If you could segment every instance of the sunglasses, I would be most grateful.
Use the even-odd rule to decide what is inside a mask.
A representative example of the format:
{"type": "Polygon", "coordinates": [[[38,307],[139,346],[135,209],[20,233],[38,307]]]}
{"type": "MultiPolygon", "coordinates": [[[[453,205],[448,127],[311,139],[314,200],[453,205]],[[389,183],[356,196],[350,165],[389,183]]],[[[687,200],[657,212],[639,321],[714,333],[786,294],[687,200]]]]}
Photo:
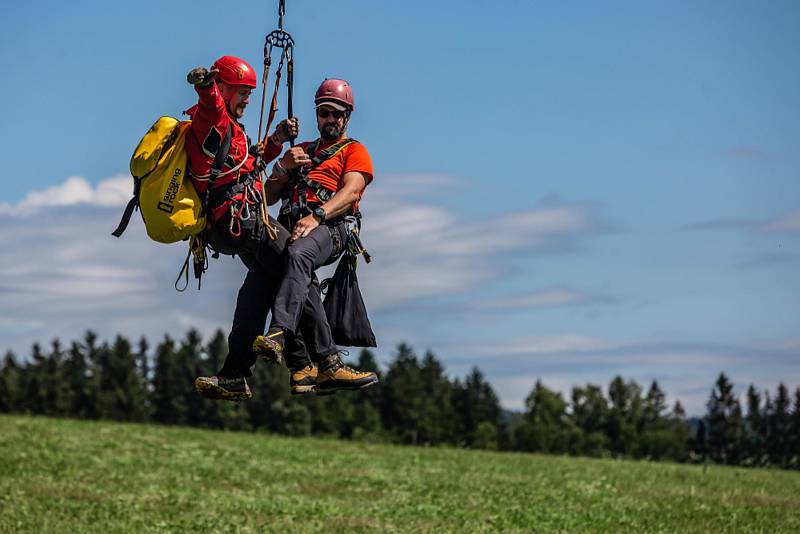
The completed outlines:
{"type": "Polygon", "coordinates": [[[333,117],[338,120],[345,116],[345,112],[337,110],[327,109],[321,108],[317,108],[317,116],[320,118],[325,119],[330,116],[334,116],[333,117]]]}

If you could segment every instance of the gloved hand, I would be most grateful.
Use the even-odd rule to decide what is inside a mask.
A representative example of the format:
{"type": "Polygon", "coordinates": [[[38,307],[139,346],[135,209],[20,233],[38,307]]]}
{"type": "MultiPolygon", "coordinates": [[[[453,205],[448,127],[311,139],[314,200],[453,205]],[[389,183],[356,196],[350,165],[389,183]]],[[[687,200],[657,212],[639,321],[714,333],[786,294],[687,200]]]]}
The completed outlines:
{"type": "Polygon", "coordinates": [[[214,80],[219,71],[217,69],[213,69],[210,71],[203,67],[195,67],[187,75],[187,79],[188,83],[201,87],[208,87],[214,80]]]}
{"type": "Polygon", "coordinates": [[[281,144],[286,142],[290,139],[298,137],[299,131],[299,121],[296,117],[289,119],[284,119],[277,125],[275,130],[271,137],[274,144],[281,144]]]}

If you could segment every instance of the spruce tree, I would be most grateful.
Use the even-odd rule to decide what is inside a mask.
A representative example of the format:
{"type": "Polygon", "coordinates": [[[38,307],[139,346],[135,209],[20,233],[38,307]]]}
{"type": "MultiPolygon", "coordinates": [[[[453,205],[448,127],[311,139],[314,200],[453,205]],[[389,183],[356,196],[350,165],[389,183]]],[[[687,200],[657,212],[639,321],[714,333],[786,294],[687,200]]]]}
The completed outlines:
{"type": "Polygon", "coordinates": [[[11,412],[18,412],[22,410],[22,403],[23,391],[22,376],[23,370],[17,362],[14,353],[8,350],[5,355],[0,372],[0,412],[8,413],[11,412]]]}
{"type": "MultiPolygon", "coordinates": [[[[418,424],[420,443],[439,444],[454,440],[454,413],[452,405],[452,384],[444,374],[444,369],[442,365],[432,352],[427,351],[423,359],[419,371],[421,395],[417,398],[419,419],[418,424]]],[[[484,426],[484,442],[486,442],[486,432],[491,430],[484,426]]],[[[493,424],[489,421],[483,422],[487,424],[493,424]]],[[[496,436],[496,427],[494,432],[496,436]]]]}
{"type": "Polygon", "coordinates": [[[90,385],[88,382],[88,366],[82,348],[78,342],[72,341],[64,363],[64,379],[71,393],[70,398],[70,416],[82,419],[88,418],[92,411],[93,400],[90,393],[90,385]]]}
{"type": "MultiPolygon", "coordinates": [[[[382,431],[380,412],[381,385],[377,385],[356,393],[353,398],[353,405],[355,424],[353,438],[361,438],[367,436],[378,436],[382,431]]],[[[361,349],[356,367],[362,371],[375,372],[381,382],[383,378],[374,355],[369,349],[361,349]]]]}
{"type": "Polygon", "coordinates": [[[517,444],[524,450],[549,453],[563,453],[568,452],[570,439],[571,421],[567,417],[566,409],[567,405],[560,393],[555,392],[544,386],[541,380],[537,380],[533,389],[526,399],[526,411],[524,416],[525,422],[519,427],[518,432],[517,444]]]}
{"type": "Polygon", "coordinates": [[[69,388],[69,384],[65,378],[64,359],[60,341],[56,338],[52,343],[51,351],[45,360],[42,375],[42,381],[41,389],[45,397],[45,404],[48,408],[46,413],[55,416],[65,416],[70,414],[71,408],[71,392],[69,388]]]}
{"type": "Polygon", "coordinates": [[[771,464],[782,467],[788,467],[790,459],[793,455],[791,440],[791,400],[786,386],[780,382],[774,402],[773,408],[768,415],[768,419],[769,433],[771,437],[767,446],[770,462],[771,464]]]}
{"type": "Polygon", "coordinates": [[[194,384],[196,377],[201,375],[204,370],[203,363],[203,352],[202,339],[198,331],[194,329],[190,329],[182,341],[179,348],[176,352],[176,364],[174,368],[177,389],[176,394],[180,396],[187,409],[185,422],[180,423],[196,426],[203,426],[204,404],[207,400],[197,394],[194,388],[194,384]]]}
{"type": "Polygon", "coordinates": [[[133,353],[130,342],[119,334],[111,347],[105,343],[98,350],[98,371],[100,379],[99,392],[99,413],[103,418],[121,421],[146,421],[149,416],[148,387],[141,373],[137,355],[133,353]]]}
{"type": "Polygon", "coordinates": [[[87,390],[89,398],[87,417],[95,419],[100,418],[100,393],[101,371],[102,366],[101,357],[101,348],[97,344],[98,336],[91,330],[85,333],[82,346],[82,351],[84,355],[87,368],[87,390]]]}
{"type": "Polygon", "coordinates": [[[23,372],[23,410],[35,414],[48,414],[50,408],[47,404],[46,389],[47,385],[46,372],[46,358],[41,349],[41,347],[38,343],[34,343],[31,350],[31,357],[23,372]]]}
{"type": "MultiPolygon", "coordinates": [[[[253,376],[247,380],[253,393],[253,398],[244,404],[246,419],[252,431],[266,431],[279,432],[285,424],[285,419],[288,412],[286,408],[287,403],[291,402],[289,390],[289,379],[288,372],[285,367],[257,361],[252,370],[253,376]]],[[[307,403],[308,401],[300,400],[301,403],[307,403]]],[[[309,399],[309,401],[316,401],[318,399],[309,399]]]]}
{"type": "Polygon", "coordinates": [[[601,387],[593,384],[588,384],[585,388],[574,386],[571,395],[571,410],[570,417],[577,431],[570,443],[570,452],[578,455],[601,456],[606,455],[609,451],[609,440],[605,433],[609,411],[608,402],[604,395],[601,387]]]}
{"type": "Polygon", "coordinates": [[[634,381],[625,382],[620,375],[612,380],[609,386],[610,407],[606,432],[610,442],[611,453],[618,456],[632,456],[639,450],[638,431],[642,415],[641,387],[634,381]]]}
{"type": "Polygon", "coordinates": [[[766,453],[767,419],[762,411],[760,394],[752,383],[748,389],[746,396],[747,409],[747,413],[745,417],[744,434],[744,463],[748,465],[758,466],[765,465],[769,459],[766,453]]]}
{"type": "Polygon", "coordinates": [[[716,382],[708,403],[708,413],[706,417],[708,428],[708,445],[711,459],[718,463],[733,465],[739,464],[742,456],[743,426],[741,407],[739,402],[733,391],[733,385],[725,374],[721,373],[716,382]]]}
{"type": "Polygon", "coordinates": [[[792,455],[790,465],[795,469],[800,469],[800,387],[797,387],[795,391],[792,413],[790,439],[792,455]]]}
{"type": "Polygon", "coordinates": [[[400,442],[415,444],[419,441],[418,423],[420,419],[418,398],[422,395],[421,386],[420,365],[411,347],[402,342],[398,347],[395,359],[389,364],[381,391],[381,418],[385,428],[400,442]]]}
{"type": "Polygon", "coordinates": [[[666,396],[654,379],[644,399],[642,413],[639,428],[639,448],[636,456],[654,459],[673,458],[679,453],[680,446],[677,442],[683,440],[678,436],[676,436],[675,413],[670,416],[666,414],[666,396]]]}
{"type": "Polygon", "coordinates": [[[686,418],[686,413],[680,401],[676,401],[671,412],[668,417],[669,425],[664,443],[666,447],[662,458],[683,462],[689,460],[690,432],[690,428],[686,418]]]}
{"type": "Polygon", "coordinates": [[[471,447],[477,447],[476,438],[484,440],[487,433],[492,434],[491,429],[485,425],[479,430],[481,423],[486,422],[492,425],[496,429],[495,436],[506,431],[501,418],[502,412],[497,395],[482,373],[477,367],[473,367],[472,371],[468,374],[463,383],[457,380],[453,385],[453,391],[452,404],[454,412],[456,442],[471,447]]]}
{"type": "Polygon", "coordinates": [[[152,397],[153,419],[157,422],[164,424],[186,424],[189,419],[189,412],[184,393],[186,387],[183,370],[179,369],[179,364],[177,360],[174,341],[167,335],[161,343],[155,348],[155,358],[153,374],[153,386],[152,397]]]}

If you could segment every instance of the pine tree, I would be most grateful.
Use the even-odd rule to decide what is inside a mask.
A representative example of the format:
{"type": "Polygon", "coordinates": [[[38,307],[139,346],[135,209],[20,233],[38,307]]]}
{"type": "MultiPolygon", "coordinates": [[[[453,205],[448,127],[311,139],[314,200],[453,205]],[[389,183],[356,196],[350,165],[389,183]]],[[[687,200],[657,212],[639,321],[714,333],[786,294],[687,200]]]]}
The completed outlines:
{"type": "Polygon", "coordinates": [[[768,414],[768,419],[769,433],[771,437],[767,447],[771,464],[782,467],[788,467],[790,459],[793,455],[791,448],[791,400],[786,386],[780,382],[771,413],[768,414]]]}
{"type": "Polygon", "coordinates": [[[17,362],[14,354],[9,350],[5,355],[0,373],[0,413],[18,412],[22,410],[22,403],[23,391],[22,376],[23,370],[17,362]]]}
{"type": "Polygon", "coordinates": [[[741,407],[738,400],[733,392],[733,386],[725,374],[721,373],[717,380],[708,403],[708,413],[706,417],[708,428],[708,444],[710,456],[715,462],[733,465],[739,464],[742,456],[743,425],[741,407]]]}
{"type": "MultiPolygon", "coordinates": [[[[452,384],[444,374],[444,368],[432,352],[428,351],[424,357],[419,371],[421,394],[417,399],[419,419],[418,423],[419,439],[420,443],[440,444],[449,441],[453,441],[454,435],[453,421],[454,415],[452,404],[452,384]]],[[[482,437],[484,444],[488,445],[486,433],[492,431],[484,426],[482,437]]],[[[495,430],[494,448],[496,448],[496,427],[495,430]]],[[[489,420],[482,423],[492,424],[489,420]]],[[[473,445],[477,447],[477,444],[473,441],[473,445]]]]}
{"type": "Polygon", "coordinates": [[[588,383],[585,388],[573,387],[571,395],[571,412],[570,417],[577,431],[570,442],[570,452],[577,455],[603,456],[609,452],[609,440],[605,433],[609,409],[608,402],[599,386],[588,383]]]}
{"type": "Polygon", "coordinates": [[[667,409],[666,402],[666,396],[659,386],[657,381],[653,380],[644,400],[642,415],[642,428],[658,428],[663,426],[664,415],[667,409]]]}
{"type": "Polygon", "coordinates": [[[153,419],[157,422],[164,424],[186,424],[189,419],[189,409],[183,393],[186,385],[183,379],[184,373],[179,367],[177,360],[174,342],[169,336],[165,336],[164,340],[156,347],[153,380],[152,405],[153,409],[153,419]]]}
{"type": "MultiPolygon", "coordinates": [[[[380,413],[380,387],[373,386],[354,395],[353,402],[355,425],[353,432],[353,437],[359,439],[370,436],[374,437],[382,432],[380,413]]],[[[380,381],[384,381],[374,355],[369,349],[362,349],[359,355],[357,368],[363,371],[375,372],[380,381]]]]}
{"type": "Polygon", "coordinates": [[[760,466],[766,464],[768,456],[765,453],[766,446],[767,426],[767,419],[762,412],[761,403],[761,397],[755,386],[751,384],[748,389],[746,397],[747,401],[747,415],[745,416],[744,437],[744,462],[748,465],[760,466]]]}
{"type": "Polygon", "coordinates": [[[87,417],[95,419],[100,418],[100,402],[101,374],[100,370],[102,366],[101,358],[102,360],[101,348],[97,344],[98,336],[92,331],[87,331],[84,336],[82,347],[82,351],[84,355],[87,368],[87,373],[86,377],[89,400],[87,417]]]}
{"type": "Polygon", "coordinates": [[[690,437],[690,448],[695,459],[702,463],[707,463],[709,455],[708,436],[708,431],[706,422],[703,418],[697,421],[696,427],[693,433],[690,437]]]}
{"type": "MultiPolygon", "coordinates": [[[[287,412],[286,405],[291,402],[289,390],[289,376],[285,367],[257,362],[252,371],[254,376],[247,379],[253,393],[253,398],[245,403],[246,420],[253,431],[266,431],[279,432],[284,425],[287,412]]],[[[298,400],[305,404],[316,401],[318,399],[298,400]]]]}
{"type": "Polygon", "coordinates": [[[792,456],[791,465],[796,469],[800,469],[800,386],[795,391],[792,414],[791,431],[791,444],[792,456]]]}
{"type": "Polygon", "coordinates": [[[148,391],[145,379],[140,373],[140,364],[136,361],[139,357],[133,353],[130,342],[118,334],[112,347],[104,343],[98,353],[100,385],[99,394],[99,411],[102,418],[123,421],[146,421],[149,416],[148,391]]]}
{"type": "Polygon", "coordinates": [[[419,440],[418,424],[420,419],[419,406],[418,400],[421,396],[421,385],[420,366],[416,356],[410,346],[402,342],[398,347],[396,356],[387,370],[381,391],[381,418],[385,428],[400,442],[416,444],[419,440]]]}
{"type": "Polygon", "coordinates": [[[560,393],[554,392],[542,384],[541,380],[537,380],[533,389],[526,399],[526,411],[524,416],[525,422],[518,428],[517,444],[524,450],[549,453],[563,453],[568,452],[570,440],[570,426],[572,422],[567,416],[566,412],[567,404],[563,399],[560,393]]]}
{"type": "Polygon", "coordinates": [[[22,381],[24,394],[23,397],[23,410],[35,414],[48,414],[50,408],[47,404],[46,390],[47,380],[45,376],[46,370],[46,357],[42,352],[41,347],[37,342],[32,345],[31,359],[24,368],[22,375],[23,379],[22,381]]]}
{"type": "Polygon", "coordinates": [[[204,423],[203,416],[205,399],[196,393],[194,386],[195,379],[204,371],[203,364],[203,353],[202,338],[196,329],[190,329],[181,343],[176,355],[175,377],[178,389],[176,393],[180,396],[187,409],[185,424],[201,427],[204,423]]]}
{"type": "Polygon", "coordinates": [[[662,458],[684,462],[689,459],[690,434],[690,428],[686,418],[686,413],[680,401],[676,401],[668,418],[669,424],[667,439],[663,442],[666,446],[662,458]]]}
{"type": "Polygon", "coordinates": [[[474,367],[463,383],[457,380],[453,385],[452,405],[454,412],[456,442],[469,447],[476,447],[478,439],[484,440],[487,434],[499,435],[505,431],[501,418],[502,412],[496,393],[478,368],[474,367]],[[495,428],[494,434],[486,424],[478,431],[484,421],[490,424],[495,428]]]}
{"type": "Polygon", "coordinates": [[[657,460],[667,458],[673,458],[681,453],[685,446],[683,437],[675,434],[680,427],[676,422],[676,417],[680,417],[682,407],[678,403],[679,413],[673,412],[669,417],[666,413],[666,396],[654,379],[644,399],[642,417],[639,427],[639,445],[638,456],[657,460]]]}
{"type": "Polygon", "coordinates": [[[609,438],[611,452],[616,455],[633,456],[639,449],[639,441],[638,428],[642,415],[641,387],[634,381],[625,382],[620,375],[612,380],[609,386],[610,407],[606,432],[609,438]]]}
{"type": "Polygon", "coordinates": [[[68,383],[65,379],[64,366],[64,359],[59,339],[55,339],[52,343],[52,348],[45,361],[42,370],[42,378],[41,389],[45,398],[44,403],[48,407],[46,413],[55,416],[64,416],[69,414],[71,410],[71,394],[68,383]]]}

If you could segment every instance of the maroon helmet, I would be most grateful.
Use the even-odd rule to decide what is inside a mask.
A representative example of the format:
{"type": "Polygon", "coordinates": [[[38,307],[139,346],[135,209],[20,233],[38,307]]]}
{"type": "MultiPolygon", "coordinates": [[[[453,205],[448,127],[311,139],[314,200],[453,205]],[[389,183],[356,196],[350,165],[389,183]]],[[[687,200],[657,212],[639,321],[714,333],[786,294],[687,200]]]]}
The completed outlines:
{"type": "Polygon", "coordinates": [[[239,58],[232,56],[223,56],[214,62],[211,69],[216,69],[220,72],[216,77],[221,81],[230,85],[243,85],[248,87],[255,88],[257,79],[255,72],[250,64],[239,58]]]}
{"type": "Polygon", "coordinates": [[[339,79],[325,79],[316,91],[315,98],[315,105],[318,106],[324,104],[329,105],[341,111],[353,111],[354,107],[354,99],[352,89],[347,81],[339,79]]]}

